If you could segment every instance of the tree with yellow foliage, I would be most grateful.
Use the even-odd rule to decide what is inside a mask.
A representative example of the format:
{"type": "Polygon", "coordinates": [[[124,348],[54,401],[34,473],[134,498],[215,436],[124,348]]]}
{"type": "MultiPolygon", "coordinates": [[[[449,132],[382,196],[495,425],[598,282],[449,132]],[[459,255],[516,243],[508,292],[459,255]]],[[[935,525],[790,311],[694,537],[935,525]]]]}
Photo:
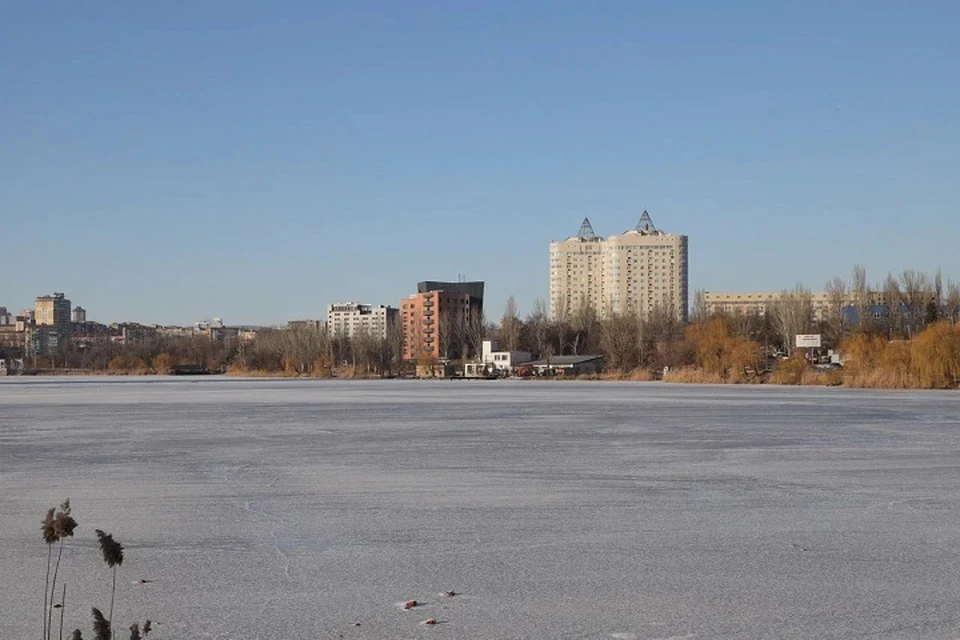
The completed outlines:
{"type": "Polygon", "coordinates": [[[938,322],[931,325],[921,332],[911,341],[910,350],[912,364],[919,378],[920,386],[924,388],[956,388],[960,375],[960,328],[947,322],[938,322]]]}
{"type": "Polygon", "coordinates": [[[695,346],[696,364],[708,374],[716,374],[727,380],[735,382],[743,380],[750,370],[757,371],[761,357],[760,346],[752,340],[732,335],[725,319],[720,317],[714,317],[704,322],[688,326],[687,337],[695,346]]]}

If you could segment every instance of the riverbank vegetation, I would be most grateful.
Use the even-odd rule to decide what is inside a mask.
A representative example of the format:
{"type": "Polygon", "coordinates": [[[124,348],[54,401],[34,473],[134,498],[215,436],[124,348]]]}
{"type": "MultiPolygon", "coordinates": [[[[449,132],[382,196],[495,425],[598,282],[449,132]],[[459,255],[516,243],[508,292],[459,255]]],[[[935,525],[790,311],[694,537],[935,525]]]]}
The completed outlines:
{"type": "MultiPolygon", "coordinates": [[[[450,351],[476,357],[484,339],[497,339],[500,350],[528,352],[542,358],[563,355],[603,355],[605,372],[594,379],[712,383],[762,383],[887,388],[956,388],[960,379],[960,285],[910,270],[869,287],[864,269],[856,266],[850,283],[836,277],[826,285],[826,303],[799,284],[766,305],[765,312],[733,313],[708,309],[702,292],[695,295],[688,323],[681,322],[671,310],[657,309],[645,317],[635,314],[598,313],[587,305],[572,309],[561,308],[549,318],[544,301],[538,300],[523,319],[512,296],[497,323],[485,322],[468,327],[440,326],[440,340],[450,351]],[[814,352],[793,347],[797,334],[820,334],[823,347],[814,352]]],[[[249,341],[216,341],[203,337],[162,337],[129,345],[108,341],[72,345],[60,354],[33,362],[36,371],[118,374],[165,374],[182,367],[239,376],[338,378],[369,378],[413,375],[417,363],[401,362],[402,340],[399,324],[390,327],[385,338],[362,333],[351,338],[331,335],[321,326],[262,329],[249,341]]]]}

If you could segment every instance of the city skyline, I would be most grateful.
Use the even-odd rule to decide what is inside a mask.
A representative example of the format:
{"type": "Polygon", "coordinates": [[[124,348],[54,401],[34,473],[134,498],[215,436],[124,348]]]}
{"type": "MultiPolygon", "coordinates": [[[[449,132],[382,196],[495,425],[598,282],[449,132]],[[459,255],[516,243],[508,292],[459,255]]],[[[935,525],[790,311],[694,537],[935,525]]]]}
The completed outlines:
{"type": "Polygon", "coordinates": [[[620,233],[646,208],[662,228],[690,237],[689,290],[777,291],[800,282],[813,291],[861,263],[874,283],[908,268],[960,279],[960,259],[952,243],[960,228],[954,170],[960,90],[950,81],[960,48],[952,32],[960,6],[940,0],[914,8],[891,2],[830,2],[788,7],[746,1],[733,3],[567,5],[493,2],[467,8],[435,3],[355,3],[340,7],[293,1],[278,8],[243,3],[166,6],[11,6],[0,26],[0,54],[18,63],[0,68],[5,97],[0,106],[0,206],[8,268],[0,290],[0,304],[19,311],[44,292],[65,291],[97,320],[183,325],[218,315],[232,323],[278,325],[295,318],[321,317],[330,302],[361,299],[374,304],[398,304],[410,284],[423,277],[487,281],[486,315],[495,320],[512,294],[525,315],[537,299],[548,301],[547,242],[571,236],[584,216],[604,235],[620,233]]]}

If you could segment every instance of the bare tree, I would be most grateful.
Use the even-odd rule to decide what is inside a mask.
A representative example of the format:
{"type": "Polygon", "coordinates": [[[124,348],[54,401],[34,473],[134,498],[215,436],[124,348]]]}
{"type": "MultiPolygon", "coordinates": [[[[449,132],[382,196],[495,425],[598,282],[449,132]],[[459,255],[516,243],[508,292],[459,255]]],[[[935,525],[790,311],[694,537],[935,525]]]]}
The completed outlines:
{"type": "Polygon", "coordinates": [[[887,316],[886,327],[888,339],[901,338],[907,335],[907,322],[905,318],[905,299],[898,280],[892,274],[887,276],[883,284],[883,296],[887,309],[887,316]]]}
{"type": "Polygon", "coordinates": [[[439,324],[437,328],[438,332],[438,340],[440,356],[443,359],[454,359],[457,347],[457,343],[459,331],[459,319],[456,311],[448,307],[440,313],[439,324]]]}
{"type": "Polygon", "coordinates": [[[400,315],[390,319],[387,329],[386,341],[390,356],[391,369],[399,375],[402,364],[403,354],[403,333],[400,315]]]}
{"type": "Polygon", "coordinates": [[[690,321],[694,323],[701,323],[707,320],[710,314],[706,301],[706,291],[699,289],[694,292],[694,299],[690,314],[690,321]]]}
{"type": "Polygon", "coordinates": [[[527,323],[530,327],[532,332],[532,336],[537,353],[542,359],[547,352],[549,329],[546,307],[544,301],[539,298],[535,300],[533,308],[527,319],[527,323]]]}
{"type": "MultiPolygon", "coordinates": [[[[465,319],[465,343],[470,352],[469,356],[475,359],[479,359],[482,349],[482,343],[486,335],[486,318],[482,311],[470,310],[465,319]]],[[[468,357],[466,351],[463,355],[464,358],[468,357]]]]}
{"type": "Polygon", "coordinates": [[[912,270],[904,270],[900,275],[901,297],[905,319],[905,328],[904,337],[909,338],[923,329],[929,303],[934,299],[934,283],[927,274],[912,270]]]}
{"type": "Polygon", "coordinates": [[[502,349],[509,351],[514,351],[518,350],[521,338],[522,323],[517,314],[517,306],[514,298],[511,294],[507,301],[505,309],[501,319],[499,334],[502,349]]]}
{"type": "Polygon", "coordinates": [[[938,268],[930,282],[931,289],[929,299],[926,303],[926,310],[924,320],[924,328],[942,319],[944,307],[944,286],[941,268],[938,268]]]}
{"type": "Polygon", "coordinates": [[[859,264],[854,266],[852,276],[851,293],[856,314],[856,322],[857,328],[862,330],[868,323],[868,315],[867,311],[872,303],[871,296],[871,292],[867,281],[866,268],[859,264]]]}
{"type": "Polygon", "coordinates": [[[355,331],[351,339],[351,350],[353,357],[352,359],[355,372],[360,373],[369,374],[376,371],[379,360],[379,349],[378,338],[372,334],[364,327],[355,331]]]}
{"type": "Polygon", "coordinates": [[[960,320],[960,284],[952,281],[948,280],[946,286],[946,293],[944,303],[944,309],[942,314],[944,318],[955,324],[960,320]]]}
{"type": "Polygon", "coordinates": [[[625,373],[637,367],[639,363],[637,348],[638,343],[637,334],[638,325],[633,315],[612,313],[600,322],[601,332],[601,346],[605,359],[605,364],[607,368],[625,373]]]}
{"type": "Polygon", "coordinates": [[[571,345],[573,354],[578,355],[592,352],[598,348],[599,336],[597,313],[593,306],[584,298],[580,298],[579,302],[574,310],[571,321],[573,336],[571,345]]]}
{"type": "Polygon", "coordinates": [[[846,284],[842,278],[835,277],[826,283],[826,288],[828,307],[825,319],[829,343],[833,346],[838,345],[843,333],[844,323],[844,310],[848,302],[848,296],[846,284]]]}
{"type": "Polygon", "coordinates": [[[556,353],[560,355],[564,354],[570,344],[572,336],[571,321],[571,314],[567,296],[561,296],[556,303],[555,316],[550,319],[553,326],[557,346],[556,353]]]}
{"type": "Polygon", "coordinates": [[[283,331],[283,355],[286,366],[301,374],[309,373],[317,359],[326,351],[326,342],[327,334],[325,328],[302,327],[304,328],[292,328],[283,331]]]}
{"type": "Polygon", "coordinates": [[[779,297],[771,302],[768,307],[768,313],[775,328],[782,341],[784,348],[788,354],[793,352],[793,345],[796,335],[807,331],[813,322],[813,305],[811,292],[798,283],[792,291],[784,290],[779,297]]]}

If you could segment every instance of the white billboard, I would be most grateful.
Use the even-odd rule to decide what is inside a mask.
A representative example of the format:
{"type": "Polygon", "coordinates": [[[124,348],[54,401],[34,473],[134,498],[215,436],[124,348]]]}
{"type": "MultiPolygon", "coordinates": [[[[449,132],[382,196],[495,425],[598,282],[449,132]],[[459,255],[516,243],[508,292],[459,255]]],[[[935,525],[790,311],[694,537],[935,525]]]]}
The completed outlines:
{"type": "Polygon", "coordinates": [[[795,346],[798,348],[821,348],[821,334],[797,334],[795,346]]]}

